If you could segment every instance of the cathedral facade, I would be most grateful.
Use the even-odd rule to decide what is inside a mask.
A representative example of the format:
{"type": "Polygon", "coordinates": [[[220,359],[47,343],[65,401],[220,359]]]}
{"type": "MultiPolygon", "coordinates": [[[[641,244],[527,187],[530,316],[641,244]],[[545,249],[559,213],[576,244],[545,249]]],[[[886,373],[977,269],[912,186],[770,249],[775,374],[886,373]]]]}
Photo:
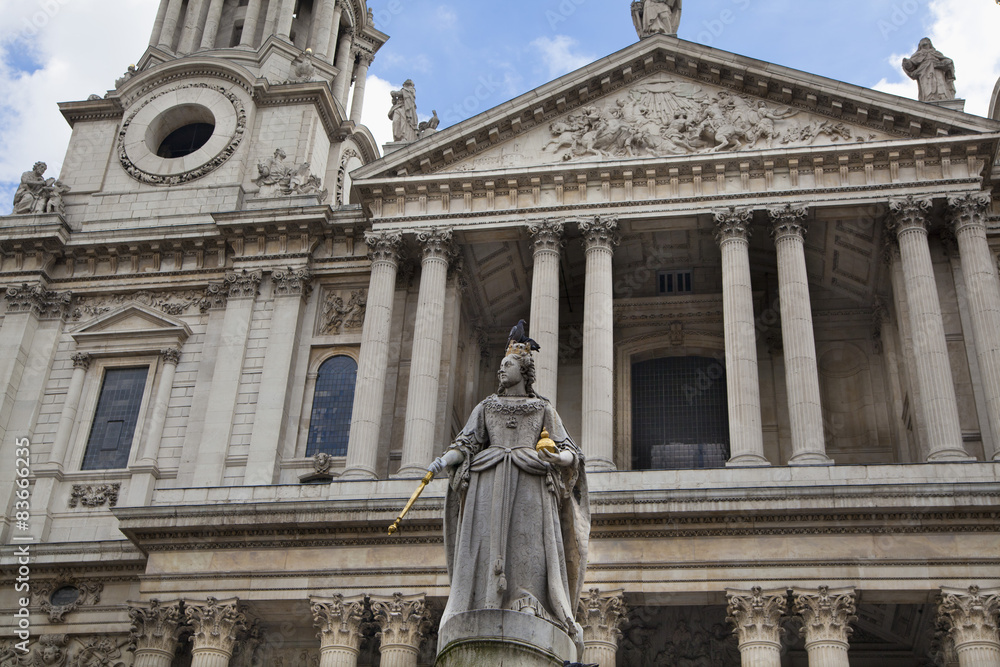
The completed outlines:
{"type": "MultiPolygon", "coordinates": [[[[0,665],[194,667],[431,667],[449,584],[442,531],[446,479],[433,481],[394,536],[386,530],[477,404],[493,392],[510,325],[523,318],[539,346],[535,389],[554,405],[587,459],[592,519],[586,592],[578,604],[588,663],[610,666],[1000,667],[1000,212],[992,196],[1000,121],[963,113],[961,101],[904,99],[677,39],[680,3],[634,2],[637,43],[451,128],[409,127],[383,153],[361,121],[368,68],[385,40],[363,0],[162,0],[147,51],[106,96],[59,106],[74,132],[58,178],[37,165],[23,176],[11,216],[0,218],[0,434],[5,515],[0,665]]],[[[914,54],[913,69],[941,54],[914,54]]]]}

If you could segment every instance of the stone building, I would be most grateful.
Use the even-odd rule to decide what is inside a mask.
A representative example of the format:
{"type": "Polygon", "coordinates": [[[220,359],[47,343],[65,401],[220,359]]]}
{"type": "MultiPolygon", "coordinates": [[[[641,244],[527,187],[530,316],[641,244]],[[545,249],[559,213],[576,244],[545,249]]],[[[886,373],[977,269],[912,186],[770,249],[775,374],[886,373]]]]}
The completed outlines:
{"type": "MultiPolygon", "coordinates": [[[[998,210],[991,196],[1000,122],[963,113],[957,101],[915,102],[694,44],[653,30],[630,47],[464,122],[381,154],[360,120],[368,65],[384,41],[362,0],[162,0],[148,51],[105,97],[60,105],[74,132],[59,180],[27,171],[12,216],[0,219],[0,283],[6,286],[0,335],[0,435],[4,462],[30,451],[30,465],[0,466],[5,504],[2,544],[30,549],[30,665],[242,666],[433,665],[437,618],[449,593],[441,528],[445,481],[432,483],[396,537],[385,533],[429,463],[461,428],[472,407],[491,392],[508,327],[523,316],[539,344],[537,390],[552,400],[589,459],[593,521],[587,596],[579,606],[590,662],[627,667],[736,665],[999,666],[1000,509],[1000,306],[998,210]],[[20,480],[30,466],[30,525],[18,526],[20,480]]],[[[2,565],[0,665],[18,664],[16,565],[2,565]]]]}

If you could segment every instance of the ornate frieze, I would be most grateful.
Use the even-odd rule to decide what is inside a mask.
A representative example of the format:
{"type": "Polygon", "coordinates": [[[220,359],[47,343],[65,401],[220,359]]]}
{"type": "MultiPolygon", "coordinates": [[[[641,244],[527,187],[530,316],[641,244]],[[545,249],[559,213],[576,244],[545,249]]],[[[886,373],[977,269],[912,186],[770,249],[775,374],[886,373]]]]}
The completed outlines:
{"type": "Polygon", "coordinates": [[[226,275],[225,282],[228,289],[228,299],[234,299],[254,298],[258,297],[260,284],[262,280],[262,271],[259,270],[253,271],[244,270],[238,273],[234,272],[226,275]]]}
{"type": "Polygon", "coordinates": [[[715,212],[714,216],[716,225],[716,241],[720,245],[730,241],[737,241],[748,242],[750,238],[753,213],[751,209],[739,209],[734,206],[715,212]]]}
{"type": "Polygon", "coordinates": [[[783,630],[781,620],[787,608],[787,597],[785,591],[764,591],[759,587],[754,587],[750,592],[728,591],[728,620],[735,628],[741,644],[752,642],[765,642],[780,646],[783,630]]]}
{"type": "Polygon", "coordinates": [[[349,193],[345,192],[345,186],[347,182],[348,172],[348,163],[353,159],[363,162],[361,155],[356,151],[349,148],[342,153],[338,171],[335,195],[335,204],[340,205],[344,205],[349,198],[349,193]]]}
{"type": "Polygon", "coordinates": [[[402,252],[403,238],[401,233],[397,232],[369,232],[365,234],[365,241],[368,248],[368,255],[371,262],[387,262],[397,266],[402,257],[402,252]]]}
{"type": "Polygon", "coordinates": [[[371,597],[371,606],[375,621],[380,629],[379,634],[383,647],[389,645],[406,646],[418,649],[428,629],[429,615],[424,595],[404,596],[399,592],[390,597],[371,597]]]}
{"type": "Polygon", "coordinates": [[[155,599],[148,603],[129,607],[129,614],[131,621],[130,643],[138,650],[160,651],[172,656],[176,652],[181,634],[186,627],[186,619],[179,601],[163,603],[155,599]]]}
{"type": "Polygon", "coordinates": [[[357,331],[362,328],[365,317],[367,301],[367,290],[354,290],[346,297],[343,292],[327,291],[324,298],[322,309],[322,319],[320,325],[320,335],[326,335],[343,334],[349,331],[357,331]]]}
{"type": "Polygon", "coordinates": [[[32,585],[32,594],[35,599],[35,603],[42,611],[48,615],[50,623],[55,624],[62,623],[66,615],[76,610],[82,606],[93,606],[100,602],[104,584],[97,582],[90,582],[79,579],[66,570],[59,573],[55,579],[40,581],[32,585]]]}
{"type": "Polygon", "coordinates": [[[773,208],[768,211],[771,222],[770,230],[772,237],[776,243],[787,238],[799,240],[804,240],[807,230],[805,219],[808,214],[808,209],[803,206],[794,206],[789,203],[782,207],[773,208]]]}
{"type": "Polygon", "coordinates": [[[228,290],[225,283],[209,283],[206,289],[201,311],[205,311],[217,309],[224,309],[228,301],[228,290]]]}
{"type": "Polygon", "coordinates": [[[857,620],[857,610],[854,589],[843,589],[831,591],[828,586],[822,586],[816,591],[794,590],[795,609],[802,619],[801,635],[806,641],[807,647],[816,642],[841,642],[846,647],[853,630],[850,624],[857,620]]]}
{"type": "Polygon", "coordinates": [[[308,296],[312,289],[312,274],[308,269],[304,268],[295,269],[289,268],[285,270],[274,271],[272,274],[272,280],[274,284],[275,296],[299,296],[304,298],[308,296]]]}
{"type": "Polygon", "coordinates": [[[928,225],[928,216],[932,206],[932,200],[928,198],[917,198],[910,195],[904,198],[891,199],[889,205],[890,214],[889,229],[899,236],[909,231],[917,231],[926,232],[928,225]]]}
{"type": "Polygon", "coordinates": [[[68,667],[70,655],[68,649],[69,637],[65,634],[48,634],[40,636],[38,640],[33,646],[29,656],[21,656],[21,664],[33,667],[68,667]]]}
{"type": "Polygon", "coordinates": [[[542,252],[549,252],[558,254],[565,243],[563,239],[565,225],[557,221],[547,221],[530,224],[528,227],[528,231],[532,238],[532,244],[534,252],[536,255],[542,252]]]}
{"type": "Polygon", "coordinates": [[[998,638],[998,619],[1000,619],[1000,590],[983,591],[977,586],[972,586],[966,591],[943,588],[938,604],[938,613],[941,624],[949,633],[959,651],[966,644],[972,642],[992,642],[996,647],[1000,642],[998,638]]]}
{"type": "Polygon", "coordinates": [[[72,292],[57,292],[49,290],[41,284],[29,284],[25,283],[20,286],[11,286],[7,288],[6,293],[7,306],[6,310],[7,314],[26,313],[32,313],[43,319],[59,318],[65,315],[72,301],[72,292]]]}
{"type": "Polygon", "coordinates": [[[623,635],[620,628],[627,622],[628,612],[623,595],[621,591],[605,594],[598,589],[591,589],[587,595],[579,602],[578,620],[583,628],[585,644],[599,643],[617,648],[619,642],[623,635]]]}
{"type": "Polygon", "coordinates": [[[948,205],[951,215],[951,222],[955,233],[959,234],[969,228],[977,228],[985,230],[991,204],[991,196],[986,193],[979,192],[948,198],[948,205]]]}
{"type": "Polygon", "coordinates": [[[128,641],[116,639],[115,637],[101,634],[89,637],[77,638],[83,646],[71,661],[70,667],[126,667],[126,656],[123,651],[128,645],[128,641]]]}
{"type": "Polygon", "coordinates": [[[247,629],[247,618],[241,609],[238,599],[220,601],[210,596],[205,603],[189,602],[185,604],[185,615],[193,631],[192,641],[194,650],[208,649],[231,654],[239,635],[247,629]]]}
{"type": "Polygon", "coordinates": [[[193,290],[174,292],[155,292],[143,290],[134,293],[79,297],[74,299],[71,316],[75,320],[91,319],[105,314],[128,304],[138,304],[174,316],[183,315],[193,308],[206,309],[207,298],[205,293],[193,290]]]}
{"type": "Polygon", "coordinates": [[[595,217],[589,220],[585,220],[578,223],[579,228],[583,236],[583,243],[586,251],[596,249],[611,249],[620,243],[618,218],[612,217],[595,217]]]}
{"type": "Polygon", "coordinates": [[[72,357],[73,365],[74,369],[79,368],[84,370],[88,370],[92,359],[92,355],[84,352],[76,352],[72,357]]]}
{"type": "Polygon", "coordinates": [[[332,598],[310,598],[312,612],[323,647],[337,646],[359,650],[363,636],[362,627],[365,615],[364,596],[346,598],[342,595],[337,595],[332,598]]]}
{"type": "Polygon", "coordinates": [[[426,231],[419,232],[416,237],[418,242],[421,246],[422,250],[423,261],[434,260],[449,262],[453,254],[453,234],[452,230],[439,228],[426,231]]]}
{"type": "Polygon", "coordinates": [[[73,485],[69,502],[69,508],[75,508],[81,506],[89,508],[96,508],[106,505],[110,508],[116,507],[121,489],[121,483],[108,483],[97,485],[77,484],[73,485]]]}

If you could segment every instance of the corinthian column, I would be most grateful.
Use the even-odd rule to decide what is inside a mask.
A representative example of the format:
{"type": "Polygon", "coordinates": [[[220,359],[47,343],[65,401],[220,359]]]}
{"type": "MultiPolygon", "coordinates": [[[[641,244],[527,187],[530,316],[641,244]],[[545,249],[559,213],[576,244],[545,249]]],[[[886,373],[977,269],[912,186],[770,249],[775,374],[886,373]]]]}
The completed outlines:
{"type": "Polygon", "coordinates": [[[366,233],[366,242],[371,262],[371,273],[366,314],[362,331],[362,339],[346,466],[342,479],[375,479],[376,465],[387,370],[396,276],[402,243],[402,236],[399,232],[366,233]]]}
{"type": "Polygon", "coordinates": [[[243,30],[240,41],[240,47],[245,47],[254,48],[256,45],[256,34],[260,19],[262,0],[250,0],[245,15],[243,30]]]}
{"type": "MultiPolygon", "coordinates": [[[[204,50],[214,49],[217,38],[224,2],[224,0],[211,0],[202,36],[200,48],[204,50]]],[[[230,46],[227,42],[224,46],[230,46]]]]}
{"type": "Polygon", "coordinates": [[[578,224],[585,240],[586,264],[583,347],[583,402],[582,447],[587,460],[587,468],[594,470],[614,470],[613,451],[613,364],[614,351],[613,330],[613,249],[618,243],[618,220],[613,218],[596,218],[578,224]]]}
{"type": "Polygon", "coordinates": [[[420,646],[425,638],[430,616],[425,603],[425,594],[406,597],[397,592],[393,597],[371,597],[371,606],[375,620],[379,627],[381,640],[380,653],[382,667],[416,667],[420,646]]]}
{"type": "Polygon", "coordinates": [[[776,246],[781,316],[787,390],[792,437],[793,453],[789,463],[793,465],[817,465],[831,464],[832,460],[826,455],[817,358],[804,246],[807,209],[788,206],[770,210],[771,232],[776,246]]]}
{"type": "Polygon", "coordinates": [[[802,633],[808,654],[809,667],[849,667],[848,653],[849,647],[849,638],[853,631],[850,624],[857,619],[855,594],[854,589],[831,590],[824,586],[817,591],[801,590],[797,589],[793,592],[796,612],[802,617],[803,624],[802,633]]]}
{"type": "Polygon", "coordinates": [[[749,254],[750,227],[752,220],[752,211],[731,209],[715,213],[716,237],[722,256],[725,344],[731,456],[728,466],[765,466],[770,464],[764,456],[759,380],[749,254]]]}
{"type": "Polygon", "coordinates": [[[135,603],[130,605],[129,614],[131,622],[130,642],[136,647],[133,667],[170,667],[179,646],[179,635],[186,625],[180,602],[161,603],[157,600],[153,600],[149,603],[135,603]]]}
{"type": "Polygon", "coordinates": [[[978,586],[972,586],[967,591],[943,588],[938,607],[939,621],[953,639],[960,667],[997,667],[1000,663],[1000,634],[998,634],[998,617],[1000,617],[1000,590],[981,591],[978,586]]]}
{"type": "Polygon", "coordinates": [[[320,667],[356,667],[362,638],[361,626],[363,621],[365,596],[346,598],[340,594],[332,598],[310,598],[313,617],[321,638],[320,667]]]}
{"type": "Polygon", "coordinates": [[[529,225],[528,230],[532,238],[534,264],[532,282],[532,296],[529,326],[530,336],[542,347],[536,356],[536,390],[551,401],[553,405],[557,405],[558,380],[560,303],[559,296],[560,283],[559,278],[561,249],[563,245],[564,224],[551,221],[529,225]]]}
{"type": "Polygon", "coordinates": [[[238,599],[220,601],[210,596],[206,602],[186,602],[185,613],[193,631],[192,662],[190,667],[228,667],[234,649],[238,634],[247,629],[247,620],[245,614],[241,611],[238,599]]]}
{"type": "Polygon", "coordinates": [[[997,266],[987,240],[986,222],[991,199],[987,193],[977,193],[949,199],[951,222],[958,242],[977,352],[982,378],[982,386],[987,407],[988,418],[993,436],[993,453],[987,452],[987,457],[1000,461],[1000,287],[998,283],[997,266]]]}
{"type": "Polygon", "coordinates": [[[905,280],[916,359],[917,376],[923,401],[922,407],[927,421],[929,460],[969,460],[963,444],[953,380],[943,326],[941,309],[928,241],[928,213],[931,207],[931,200],[910,197],[889,202],[892,215],[891,228],[897,235],[905,280]]]}
{"type": "Polygon", "coordinates": [[[411,360],[401,466],[397,476],[423,476],[434,455],[444,324],[444,313],[448,271],[452,250],[452,230],[437,229],[417,234],[417,239],[422,247],[421,275],[411,360]]]}
{"type": "Polygon", "coordinates": [[[76,418],[87,372],[92,359],[91,355],[86,353],[77,353],[72,356],[74,370],[63,406],[59,424],[51,451],[49,455],[49,462],[57,466],[61,469],[65,462],[65,458],[76,418]]]}
{"type": "Polygon", "coordinates": [[[728,606],[728,620],[735,628],[738,636],[742,667],[781,667],[781,638],[783,631],[779,622],[787,607],[786,590],[764,591],[756,586],[750,592],[727,590],[728,606]]]}
{"type": "Polygon", "coordinates": [[[374,59],[374,54],[366,50],[357,49],[357,67],[355,81],[354,93],[351,105],[350,116],[350,120],[359,125],[361,124],[364,104],[367,78],[369,69],[374,59]]]}
{"type": "Polygon", "coordinates": [[[582,599],[579,606],[578,619],[583,629],[584,653],[580,662],[601,667],[615,667],[619,642],[622,637],[621,626],[626,622],[628,613],[622,590],[604,594],[597,589],[591,589],[588,595],[582,599]]]}

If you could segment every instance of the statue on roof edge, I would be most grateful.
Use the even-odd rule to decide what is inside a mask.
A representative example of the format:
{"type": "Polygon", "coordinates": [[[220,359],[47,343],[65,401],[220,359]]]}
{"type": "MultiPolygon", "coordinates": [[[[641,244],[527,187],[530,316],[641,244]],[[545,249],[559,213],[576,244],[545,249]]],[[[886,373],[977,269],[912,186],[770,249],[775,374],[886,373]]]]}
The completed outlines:
{"type": "Polygon", "coordinates": [[[919,101],[926,102],[937,102],[954,100],[957,96],[955,84],[956,77],[955,66],[953,60],[944,56],[940,51],[936,50],[929,38],[923,38],[920,42],[917,52],[909,58],[904,58],[902,65],[905,72],[910,78],[918,82],[919,88],[919,101]]]}
{"type": "Polygon", "coordinates": [[[632,3],[632,14],[635,27],[640,38],[645,38],[655,34],[677,35],[682,11],[682,0],[637,0],[632,3]]]}

